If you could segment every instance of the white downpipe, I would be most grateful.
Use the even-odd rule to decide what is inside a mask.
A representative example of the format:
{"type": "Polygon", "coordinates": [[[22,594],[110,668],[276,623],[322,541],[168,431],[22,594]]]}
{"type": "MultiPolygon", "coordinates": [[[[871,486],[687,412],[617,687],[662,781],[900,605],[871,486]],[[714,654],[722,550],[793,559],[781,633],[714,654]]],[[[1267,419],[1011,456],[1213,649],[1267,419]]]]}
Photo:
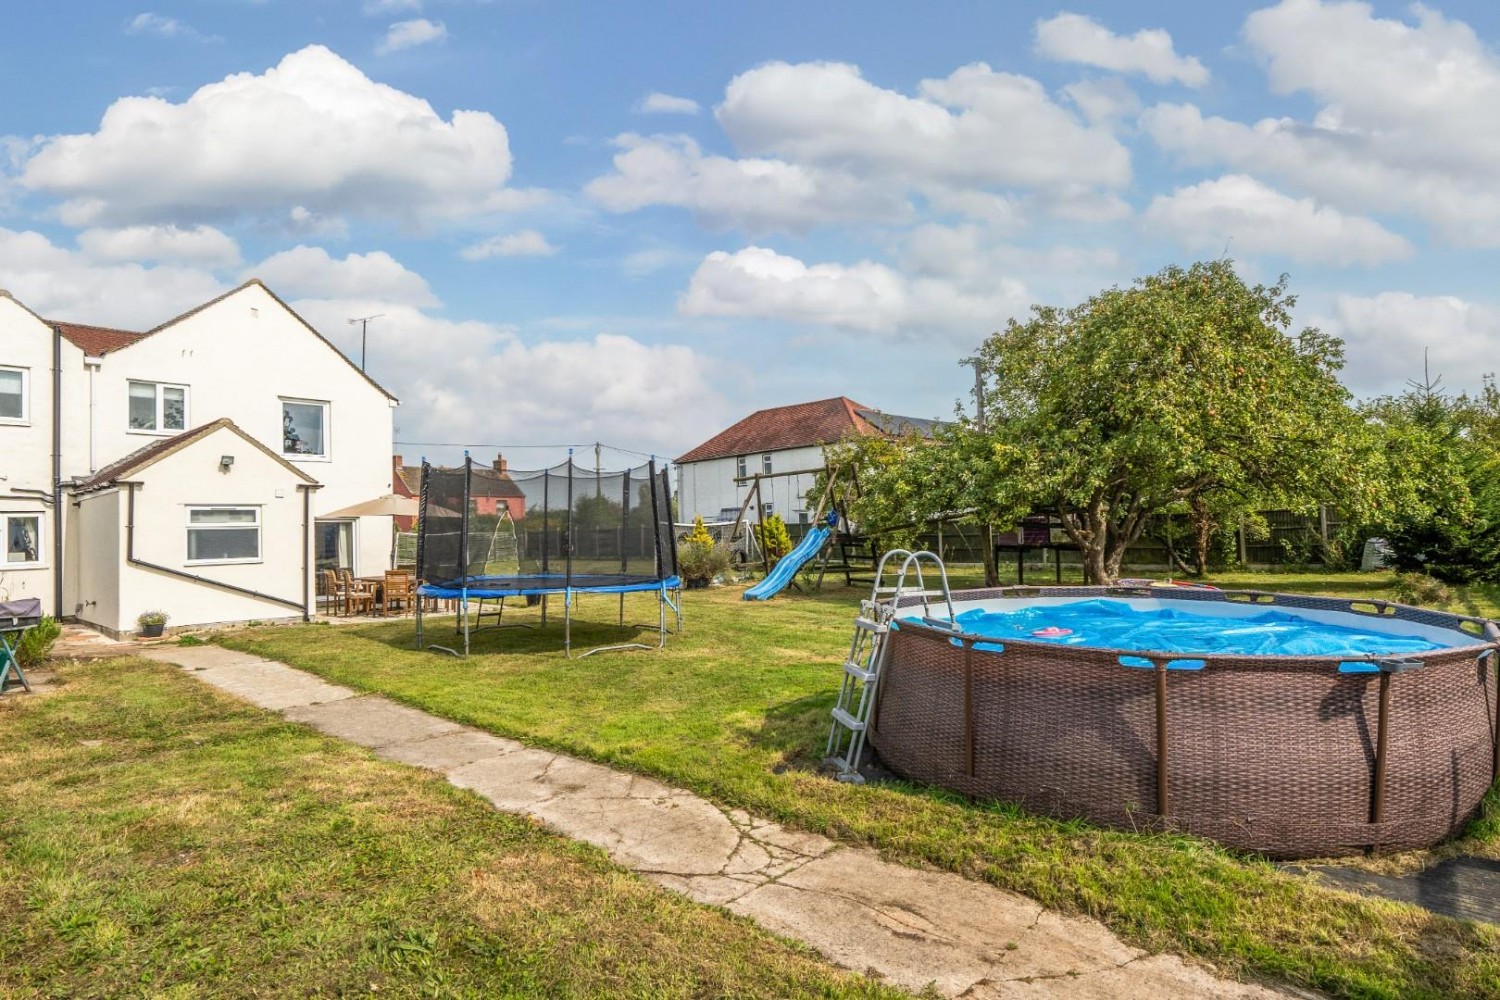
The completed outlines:
{"type": "Polygon", "coordinates": [[[102,359],[85,357],[84,362],[88,372],[88,448],[89,470],[91,474],[97,472],[96,451],[96,400],[95,377],[102,363],[102,359]]]}

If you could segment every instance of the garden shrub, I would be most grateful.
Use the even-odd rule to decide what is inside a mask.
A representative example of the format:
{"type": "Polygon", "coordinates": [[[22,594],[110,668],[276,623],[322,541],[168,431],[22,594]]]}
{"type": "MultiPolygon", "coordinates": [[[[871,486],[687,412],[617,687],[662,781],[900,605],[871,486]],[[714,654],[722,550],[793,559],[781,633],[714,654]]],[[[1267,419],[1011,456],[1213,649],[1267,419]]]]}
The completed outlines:
{"type": "Polygon", "coordinates": [[[784,521],[779,514],[771,514],[762,522],[754,526],[756,540],[769,558],[774,561],[789,553],[793,547],[790,536],[784,521]]]}
{"type": "Polygon", "coordinates": [[[16,645],[16,656],[23,667],[35,666],[46,660],[61,632],[61,627],[52,616],[47,616],[42,618],[39,624],[23,633],[16,645]]]}

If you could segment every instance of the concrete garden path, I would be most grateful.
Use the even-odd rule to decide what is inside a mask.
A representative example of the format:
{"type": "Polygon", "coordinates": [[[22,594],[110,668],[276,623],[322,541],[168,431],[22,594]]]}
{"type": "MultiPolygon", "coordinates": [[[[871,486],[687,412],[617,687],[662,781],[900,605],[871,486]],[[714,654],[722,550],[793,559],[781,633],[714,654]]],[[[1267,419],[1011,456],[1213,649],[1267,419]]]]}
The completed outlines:
{"type": "Polygon", "coordinates": [[[870,850],[842,847],[820,836],[792,831],[651,780],[474,730],[375,695],[364,695],[270,660],[213,646],[160,647],[141,651],[148,658],[180,666],[204,682],[333,736],[370,748],[382,757],[439,772],[457,787],[472,789],[502,810],[532,816],[560,833],[601,847],[619,864],[702,903],[724,906],[775,932],[804,942],[840,965],[919,991],[931,982],[944,995],[971,998],[1217,998],[1221,1000],[1266,1000],[1288,994],[1225,980],[1170,955],[1153,955],[1126,945],[1096,921],[1058,915],[1021,896],[953,875],[887,863],[870,850]]]}

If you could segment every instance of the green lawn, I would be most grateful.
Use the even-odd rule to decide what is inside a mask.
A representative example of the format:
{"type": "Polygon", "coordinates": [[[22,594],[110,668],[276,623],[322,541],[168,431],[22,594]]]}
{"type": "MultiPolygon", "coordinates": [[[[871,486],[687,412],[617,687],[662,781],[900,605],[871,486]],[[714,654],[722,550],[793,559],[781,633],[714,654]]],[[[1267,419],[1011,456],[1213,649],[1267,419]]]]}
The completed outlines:
{"type": "MultiPolygon", "coordinates": [[[[1410,906],[1339,893],[1188,837],[1132,834],[1026,815],[1001,804],[971,804],[937,791],[898,785],[861,787],[837,783],[816,772],[858,592],[838,588],[813,597],[781,597],[766,605],[740,602],[736,588],[686,593],[687,631],[661,652],[603,654],[582,660],[563,660],[559,629],[482,632],[468,661],[413,650],[411,621],[340,627],[317,625],[244,630],[223,641],[295,664],[341,684],[375,690],[457,721],[657,776],[716,800],[848,842],[874,845],[894,859],[948,869],[1029,895],[1057,909],[1094,915],[1140,946],[1205,957],[1240,975],[1280,978],[1347,997],[1500,997],[1500,928],[1456,922],[1410,906]]],[[[1392,583],[1390,576],[1290,577],[1245,574],[1224,582],[1263,588],[1383,595],[1392,583]]],[[[1500,857],[1499,802],[1475,828],[1467,849],[1500,857]]],[[[580,614],[597,623],[614,621],[615,598],[584,597],[580,614]]],[[[617,638],[616,629],[599,624],[574,627],[575,646],[617,638]]],[[[630,621],[652,620],[655,605],[632,598],[630,621]]],[[[1492,593],[1459,595],[1479,610],[1495,610],[1492,593]]]]}
{"type": "Polygon", "coordinates": [[[659,889],[611,864],[599,850],[552,835],[424,772],[384,762],[357,748],[228,698],[168,667],[139,660],[60,666],[62,687],[51,693],[0,697],[0,994],[7,997],[218,996],[702,997],[707,996],[895,997],[907,995],[840,971],[745,921],[659,889]]]}

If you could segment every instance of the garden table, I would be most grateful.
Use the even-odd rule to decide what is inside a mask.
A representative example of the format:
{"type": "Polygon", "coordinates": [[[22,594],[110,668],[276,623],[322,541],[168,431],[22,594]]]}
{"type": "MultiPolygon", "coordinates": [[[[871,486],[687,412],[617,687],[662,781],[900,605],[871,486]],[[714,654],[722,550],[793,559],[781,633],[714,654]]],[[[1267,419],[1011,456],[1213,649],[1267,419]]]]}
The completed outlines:
{"type": "Polygon", "coordinates": [[[39,624],[42,616],[40,599],[30,598],[14,601],[0,602],[0,694],[11,684],[17,681],[28,693],[31,689],[20,667],[16,651],[16,644],[25,631],[39,624]]]}

